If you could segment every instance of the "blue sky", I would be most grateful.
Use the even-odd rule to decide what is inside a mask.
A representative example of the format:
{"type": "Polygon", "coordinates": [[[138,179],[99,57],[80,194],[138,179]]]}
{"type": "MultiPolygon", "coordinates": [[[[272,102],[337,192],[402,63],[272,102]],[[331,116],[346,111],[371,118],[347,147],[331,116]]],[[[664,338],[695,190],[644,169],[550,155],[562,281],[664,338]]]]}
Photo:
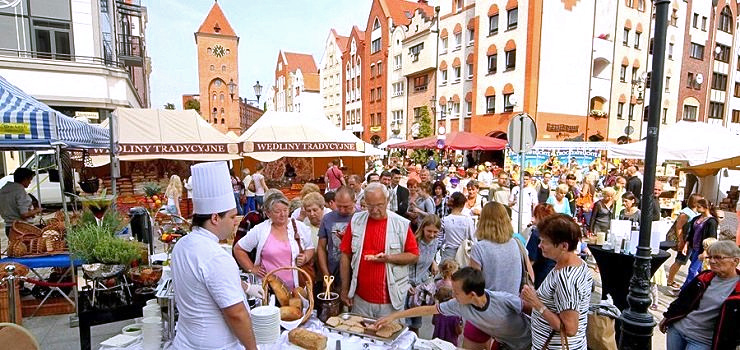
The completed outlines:
{"type": "MultiPolygon", "coordinates": [[[[313,54],[318,66],[323,53],[324,43],[331,28],[335,28],[340,35],[348,35],[353,24],[364,29],[372,0],[219,0],[219,4],[239,37],[239,72],[242,97],[255,99],[252,87],[258,79],[263,86],[263,102],[266,88],[272,85],[277,54],[281,50],[313,54]]],[[[152,62],[151,85],[151,104],[153,108],[160,108],[167,102],[174,103],[177,108],[181,108],[181,94],[198,94],[196,46],[193,33],[197,30],[213,4],[213,0],[143,0],[148,12],[147,37],[147,49],[152,62]]]]}

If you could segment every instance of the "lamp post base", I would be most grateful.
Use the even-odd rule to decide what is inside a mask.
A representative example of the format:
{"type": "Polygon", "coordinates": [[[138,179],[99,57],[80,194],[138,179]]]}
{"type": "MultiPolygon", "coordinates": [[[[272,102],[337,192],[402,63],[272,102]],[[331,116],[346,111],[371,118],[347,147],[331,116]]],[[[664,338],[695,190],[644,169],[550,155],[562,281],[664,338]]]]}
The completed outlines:
{"type": "Polygon", "coordinates": [[[637,250],[633,267],[633,276],[630,282],[630,289],[627,299],[629,307],[624,310],[620,318],[621,324],[621,334],[619,344],[619,349],[649,350],[651,347],[653,330],[656,324],[652,314],[648,313],[648,308],[651,304],[650,291],[650,265],[651,263],[650,248],[639,246],[637,250]]]}

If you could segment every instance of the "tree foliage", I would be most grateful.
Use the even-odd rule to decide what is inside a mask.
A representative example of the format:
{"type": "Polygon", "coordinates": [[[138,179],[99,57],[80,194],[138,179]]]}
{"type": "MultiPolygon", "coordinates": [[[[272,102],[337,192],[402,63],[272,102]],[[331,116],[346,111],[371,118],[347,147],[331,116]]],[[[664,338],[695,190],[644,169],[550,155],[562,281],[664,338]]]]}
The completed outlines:
{"type": "Polygon", "coordinates": [[[186,101],[183,107],[186,110],[190,109],[195,110],[198,114],[202,114],[200,110],[201,106],[199,100],[193,99],[189,99],[191,100],[186,101]]]}
{"type": "Polygon", "coordinates": [[[164,105],[164,109],[170,110],[174,110],[175,109],[175,105],[173,103],[169,103],[169,102],[164,105]]]}
{"type": "MultiPolygon", "coordinates": [[[[419,119],[419,129],[418,138],[423,138],[431,136],[434,134],[434,130],[428,108],[427,106],[422,106],[419,119]]],[[[415,150],[411,153],[410,157],[414,163],[421,164],[426,164],[429,158],[434,156],[434,150],[415,150]]]]}

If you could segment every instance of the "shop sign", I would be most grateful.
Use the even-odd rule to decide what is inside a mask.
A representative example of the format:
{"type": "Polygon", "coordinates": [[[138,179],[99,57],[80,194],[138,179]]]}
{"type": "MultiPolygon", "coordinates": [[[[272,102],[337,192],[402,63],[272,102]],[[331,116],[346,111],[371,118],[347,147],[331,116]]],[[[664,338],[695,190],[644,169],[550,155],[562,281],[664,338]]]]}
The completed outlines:
{"type": "Polygon", "coordinates": [[[579,129],[578,125],[556,124],[551,123],[547,123],[546,126],[546,131],[549,132],[558,132],[573,133],[577,133],[579,129]]]}
{"type": "Polygon", "coordinates": [[[374,126],[369,128],[370,132],[371,132],[375,133],[380,131],[382,130],[381,126],[374,126]]]}
{"type": "MultiPolygon", "coordinates": [[[[164,154],[234,154],[238,153],[238,144],[124,144],[118,146],[118,155],[164,154]]],[[[94,149],[89,151],[92,154],[108,154],[108,149],[94,149]]]]}
{"type": "Polygon", "coordinates": [[[244,145],[244,152],[300,152],[323,151],[358,151],[357,144],[353,142],[246,142],[244,145]]]}
{"type": "MultiPolygon", "coordinates": [[[[524,154],[524,169],[539,169],[547,162],[551,156],[556,157],[558,164],[568,164],[577,163],[579,167],[584,167],[589,165],[600,158],[601,154],[601,150],[577,149],[534,149],[524,154]]],[[[519,157],[517,153],[512,152],[508,152],[509,159],[515,164],[519,164],[519,157]]]]}
{"type": "Polygon", "coordinates": [[[89,120],[98,120],[99,118],[99,113],[97,112],[75,111],[75,117],[84,118],[85,118],[89,120]]]}
{"type": "Polygon", "coordinates": [[[0,134],[18,135],[22,135],[31,134],[31,130],[30,123],[0,123],[0,134]]]}

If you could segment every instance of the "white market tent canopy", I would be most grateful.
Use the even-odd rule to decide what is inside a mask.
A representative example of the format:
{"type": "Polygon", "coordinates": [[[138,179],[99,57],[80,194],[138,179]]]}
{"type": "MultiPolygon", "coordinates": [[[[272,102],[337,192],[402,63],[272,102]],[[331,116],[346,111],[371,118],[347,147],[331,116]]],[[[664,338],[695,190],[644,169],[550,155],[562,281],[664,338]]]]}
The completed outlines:
{"type": "Polygon", "coordinates": [[[269,111],[264,114],[247,130],[239,137],[238,142],[243,143],[243,154],[259,161],[267,162],[274,161],[283,157],[362,157],[378,155],[382,155],[386,153],[364,142],[355,136],[344,132],[333,124],[321,113],[297,112],[281,112],[269,111]]]}
{"type": "MultiPolygon", "coordinates": [[[[135,161],[159,159],[198,161],[235,160],[240,159],[238,143],[232,138],[220,132],[207,122],[193,110],[180,111],[176,110],[118,108],[113,113],[115,118],[114,125],[114,132],[117,142],[119,161],[135,161]]],[[[109,161],[108,156],[97,153],[93,160],[94,166],[100,166],[109,161]]],[[[107,127],[109,121],[105,121],[102,125],[107,127]]]]}
{"type": "MultiPolygon", "coordinates": [[[[698,165],[734,157],[740,155],[740,137],[721,125],[715,125],[699,122],[680,121],[675,124],[661,129],[659,134],[658,149],[658,162],[669,160],[678,161],[686,161],[690,165],[698,165]]],[[[612,146],[609,150],[609,157],[614,158],[645,159],[646,140],[632,143],[612,146]]]]}
{"type": "Polygon", "coordinates": [[[109,133],[107,129],[91,125],[66,116],[27,94],[0,76],[0,149],[47,149],[55,147],[80,149],[87,148],[109,148],[109,133]]]}
{"type": "Polygon", "coordinates": [[[571,141],[536,141],[534,145],[533,150],[538,150],[542,149],[547,150],[587,150],[594,151],[607,150],[615,144],[608,142],[593,142],[571,141]]]}

